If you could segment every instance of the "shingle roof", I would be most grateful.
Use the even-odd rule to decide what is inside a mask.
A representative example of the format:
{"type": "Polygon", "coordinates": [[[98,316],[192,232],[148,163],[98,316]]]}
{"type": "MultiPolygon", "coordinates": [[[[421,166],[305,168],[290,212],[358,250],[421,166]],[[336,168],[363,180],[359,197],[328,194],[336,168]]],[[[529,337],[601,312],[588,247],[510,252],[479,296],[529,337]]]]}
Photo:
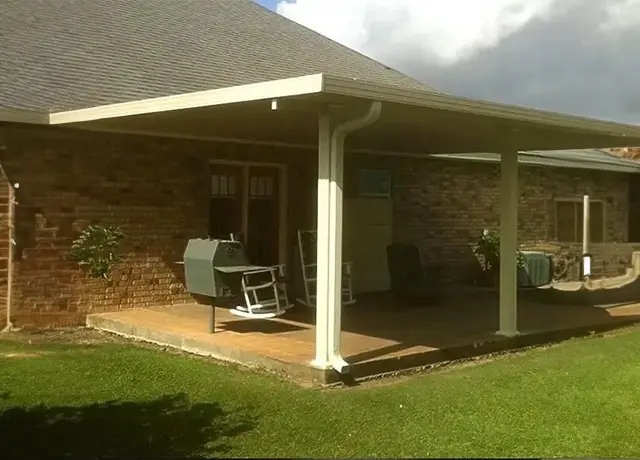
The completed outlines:
{"type": "Polygon", "coordinates": [[[434,89],[247,0],[2,0],[0,10],[0,106],[37,111],[60,111],[128,101],[321,73],[393,86],[434,91],[434,89]]]}
{"type": "MultiPolygon", "coordinates": [[[[629,173],[640,173],[640,162],[616,156],[603,149],[582,149],[580,150],[538,151],[528,151],[519,153],[518,163],[525,165],[585,169],[629,173]]],[[[436,154],[431,156],[435,158],[488,162],[500,162],[500,155],[495,153],[466,153],[462,154],[436,154]]]]}

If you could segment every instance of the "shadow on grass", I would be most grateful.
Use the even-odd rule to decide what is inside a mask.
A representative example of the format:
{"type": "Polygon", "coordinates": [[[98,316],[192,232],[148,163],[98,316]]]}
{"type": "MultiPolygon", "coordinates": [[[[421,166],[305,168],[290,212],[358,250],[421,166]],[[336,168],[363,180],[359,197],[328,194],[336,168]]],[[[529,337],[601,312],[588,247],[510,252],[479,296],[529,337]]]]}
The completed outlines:
{"type": "Polygon", "coordinates": [[[4,441],[2,458],[81,458],[86,459],[111,457],[182,458],[200,455],[212,456],[229,451],[231,438],[251,430],[254,424],[245,414],[227,413],[215,403],[205,403],[191,404],[186,395],[179,394],[145,402],[130,402],[116,401],[76,407],[70,406],[47,407],[42,405],[25,408],[11,407],[0,412],[0,432],[4,441]]]}

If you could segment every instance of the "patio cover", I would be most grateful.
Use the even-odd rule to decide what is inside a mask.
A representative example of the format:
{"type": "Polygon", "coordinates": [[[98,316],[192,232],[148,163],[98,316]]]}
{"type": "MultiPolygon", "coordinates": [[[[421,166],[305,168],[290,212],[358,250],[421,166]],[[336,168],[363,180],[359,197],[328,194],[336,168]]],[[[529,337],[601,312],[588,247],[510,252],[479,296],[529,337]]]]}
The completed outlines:
{"type": "Polygon", "coordinates": [[[307,76],[102,106],[84,109],[49,113],[0,108],[0,120],[33,123],[74,126],[79,128],[206,139],[220,138],[317,148],[317,114],[330,109],[338,117],[347,119],[366,110],[368,101],[382,101],[382,113],[377,123],[350,136],[348,146],[352,150],[400,152],[420,154],[439,153],[498,152],[506,150],[554,150],[637,145],[640,138],[640,127],[464,98],[421,90],[403,89],[323,74],[307,76]],[[272,100],[278,100],[278,110],[272,110],[272,100]]]}
{"type": "Polygon", "coordinates": [[[404,89],[323,74],[306,76],[76,110],[46,113],[11,109],[0,109],[0,121],[7,121],[65,126],[91,130],[295,146],[319,149],[318,221],[327,224],[318,228],[318,278],[315,366],[346,372],[349,367],[340,356],[340,269],[342,257],[342,175],[344,140],[348,133],[347,150],[406,153],[418,156],[439,153],[495,152],[501,155],[501,224],[500,335],[517,335],[517,286],[516,271],[518,184],[518,151],[624,147],[640,144],[640,127],[452,96],[419,89],[404,89]]]}

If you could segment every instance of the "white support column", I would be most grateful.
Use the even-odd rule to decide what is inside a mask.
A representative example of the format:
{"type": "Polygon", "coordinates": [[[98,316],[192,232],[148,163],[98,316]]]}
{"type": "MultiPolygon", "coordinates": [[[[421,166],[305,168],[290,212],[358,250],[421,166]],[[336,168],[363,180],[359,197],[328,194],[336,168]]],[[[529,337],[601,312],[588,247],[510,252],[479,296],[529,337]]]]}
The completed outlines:
{"type": "Polygon", "coordinates": [[[590,196],[585,194],[583,198],[583,237],[582,254],[581,273],[581,277],[584,281],[588,282],[591,275],[591,257],[589,253],[590,237],[590,196]]]}
{"type": "Polygon", "coordinates": [[[320,369],[327,369],[331,367],[329,348],[329,307],[330,303],[329,294],[329,266],[330,262],[329,255],[329,242],[330,226],[329,228],[331,193],[330,183],[331,175],[331,119],[329,113],[320,115],[319,122],[318,155],[318,177],[317,216],[317,242],[316,275],[316,345],[315,358],[311,364],[320,369]]]}
{"type": "Polygon", "coordinates": [[[344,142],[347,135],[352,132],[374,123],[380,116],[382,104],[376,101],[372,103],[365,115],[342,123],[333,127],[329,116],[325,114],[320,117],[319,128],[318,199],[316,301],[316,356],[312,364],[316,367],[326,369],[331,367],[341,373],[348,372],[348,365],[341,355],[342,271],[342,235],[344,142]]]}
{"type": "Polygon", "coordinates": [[[583,255],[589,253],[590,231],[590,196],[585,194],[583,198],[583,238],[582,251],[583,255]]]}
{"type": "Polygon", "coordinates": [[[499,326],[498,335],[509,336],[514,336],[518,334],[517,325],[517,275],[518,271],[517,260],[518,207],[519,199],[518,172],[518,152],[514,151],[502,152],[501,159],[500,212],[500,251],[499,326]]]}

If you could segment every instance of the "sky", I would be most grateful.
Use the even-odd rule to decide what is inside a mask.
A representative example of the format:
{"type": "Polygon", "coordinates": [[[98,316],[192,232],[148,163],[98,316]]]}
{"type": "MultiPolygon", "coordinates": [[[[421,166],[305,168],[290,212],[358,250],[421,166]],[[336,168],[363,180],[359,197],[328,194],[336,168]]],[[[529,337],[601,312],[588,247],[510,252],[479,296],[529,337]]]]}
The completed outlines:
{"type": "Polygon", "coordinates": [[[450,94],[640,124],[640,0],[256,0],[283,15],[443,91],[450,94]]]}

